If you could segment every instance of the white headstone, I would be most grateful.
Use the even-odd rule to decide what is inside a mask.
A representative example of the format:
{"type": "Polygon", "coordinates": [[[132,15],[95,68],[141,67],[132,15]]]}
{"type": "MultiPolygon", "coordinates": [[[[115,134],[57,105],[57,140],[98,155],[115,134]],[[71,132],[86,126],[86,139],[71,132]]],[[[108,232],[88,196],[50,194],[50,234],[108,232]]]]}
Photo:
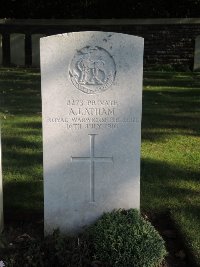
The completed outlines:
{"type": "Polygon", "coordinates": [[[122,208],[140,208],[140,163],[142,87],[143,59],[143,38],[118,33],[102,32],[75,32],[66,34],[55,35],[41,39],[41,58],[43,121],[44,192],[45,232],[48,233],[58,227],[62,232],[75,233],[81,231],[85,226],[93,222],[104,212],[122,208]]]}
{"type": "Polygon", "coordinates": [[[15,33],[10,35],[10,46],[11,60],[11,64],[13,64],[19,66],[24,66],[25,64],[25,34],[21,34],[15,33]]]}
{"type": "Polygon", "coordinates": [[[46,35],[42,34],[34,34],[31,36],[32,40],[32,66],[35,67],[40,67],[40,38],[44,37],[46,35]]]}
{"type": "Polygon", "coordinates": [[[2,176],[2,156],[1,141],[1,129],[0,132],[0,232],[2,232],[3,228],[3,191],[2,176]]]}
{"type": "Polygon", "coordinates": [[[2,44],[2,36],[0,33],[0,64],[1,66],[3,61],[3,57],[2,44]]]}

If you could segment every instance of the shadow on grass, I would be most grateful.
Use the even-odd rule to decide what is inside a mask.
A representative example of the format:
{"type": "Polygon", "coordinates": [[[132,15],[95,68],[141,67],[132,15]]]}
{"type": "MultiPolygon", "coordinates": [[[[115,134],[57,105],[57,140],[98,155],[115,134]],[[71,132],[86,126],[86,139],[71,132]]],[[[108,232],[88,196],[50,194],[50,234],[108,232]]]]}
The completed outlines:
{"type": "MultiPolygon", "coordinates": [[[[157,72],[144,72],[144,86],[146,86],[143,95],[143,107],[142,136],[143,140],[149,140],[153,141],[159,139],[163,139],[170,135],[170,132],[176,129],[181,131],[181,134],[198,135],[200,130],[199,118],[200,110],[200,79],[198,73],[157,72]],[[147,88],[152,85],[152,88],[147,88]],[[158,88],[159,86],[164,88],[158,88]]],[[[4,71],[2,75],[0,75],[0,87],[1,99],[3,99],[0,109],[1,113],[19,115],[41,114],[40,76],[37,71],[29,70],[27,71],[22,69],[14,70],[8,71],[4,71]]],[[[40,128],[42,125],[36,122],[17,123],[19,127],[29,127],[40,128]]]]}
{"type": "MultiPolygon", "coordinates": [[[[200,171],[193,171],[186,168],[181,167],[173,166],[161,161],[157,161],[149,159],[142,159],[141,164],[141,199],[142,209],[147,210],[159,210],[183,208],[192,207],[199,207],[197,202],[200,191],[199,183],[200,171]]],[[[200,213],[196,214],[200,222],[200,213]]]]}
{"type": "Polygon", "coordinates": [[[186,246],[187,252],[189,252],[191,263],[189,266],[198,267],[200,266],[200,237],[199,233],[200,225],[200,206],[191,204],[190,206],[178,208],[171,211],[171,217],[175,223],[176,228],[180,230],[182,240],[183,240],[186,246]]]}
{"type": "Polygon", "coordinates": [[[41,111],[41,105],[40,82],[40,77],[39,73],[34,73],[28,72],[24,70],[14,71],[11,71],[4,72],[0,72],[0,95],[1,101],[0,112],[5,113],[17,115],[18,114],[33,114],[41,111]]]}
{"type": "MultiPolygon", "coordinates": [[[[160,161],[155,161],[147,159],[143,159],[141,169],[141,205],[143,210],[163,210],[168,209],[172,210],[181,209],[193,209],[197,218],[200,222],[200,212],[196,213],[195,210],[199,211],[197,199],[200,193],[198,187],[188,185],[190,184],[198,184],[199,182],[200,172],[185,169],[170,165],[160,161]]],[[[25,213],[29,214],[43,210],[43,182],[31,180],[25,181],[16,181],[13,180],[5,182],[4,188],[4,198],[5,210],[9,212],[13,210],[18,213],[25,213]]],[[[17,168],[21,168],[19,164],[17,168]]],[[[16,163],[16,169],[17,167],[17,161],[16,163]]]]}
{"type": "MultiPolygon", "coordinates": [[[[15,150],[17,151],[5,151],[2,155],[6,158],[3,162],[6,170],[7,165],[10,169],[11,166],[13,172],[18,171],[19,171],[19,168],[22,167],[27,168],[27,170],[32,166],[40,164],[42,165],[42,152],[32,151],[31,152],[27,151],[26,151],[23,152],[15,150]]],[[[27,179],[29,178],[28,176],[27,179]]]]}
{"type": "Polygon", "coordinates": [[[20,182],[25,180],[30,181],[37,181],[43,179],[42,168],[42,140],[41,123],[36,117],[37,121],[34,121],[35,118],[30,117],[23,117],[18,120],[15,119],[5,123],[9,123],[2,132],[2,151],[3,169],[4,179],[6,182],[11,181],[18,181],[20,182]],[[23,122],[24,118],[28,121],[23,122]]]}
{"type": "MultiPolygon", "coordinates": [[[[17,149],[17,147],[21,148],[25,148],[40,149],[41,151],[42,143],[41,141],[31,140],[33,141],[28,140],[23,137],[18,137],[4,136],[3,139],[4,144],[6,144],[6,146],[10,147],[15,146],[17,149]]],[[[28,131],[27,135],[30,136],[30,132],[28,131]]],[[[6,151],[3,153],[7,153],[6,151]]]]}
{"type": "Polygon", "coordinates": [[[186,90],[180,90],[175,93],[175,89],[171,90],[156,91],[154,90],[144,90],[143,97],[143,109],[142,132],[142,140],[148,140],[155,141],[159,139],[163,139],[171,133],[175,134],[174,130],[177,130],[177,134],[190,135],[198,136],[200,131],[199,117],[200,115],[200,89],[195,89],[193,93],[192,89],[186,90]]]}
{"type": "Polygon", "coordinates": [[[141,174],[141,209],[144,211],[157,213],[166,213],[170,212],[173,221],[180,232],[188,251],[192,252],[190,261],[194,259],[195,267],[200,261],[200,253],[199,249],[200,241],[200,236],[198,235],[200,227],[200,207],[199,202],[200,188],[199,183],[200,171],[193,171],[186,168],[171,165],[161,161],[157,161],[149,159],[142,159],[141,174]]]}
{"type": "Polygon", "coordinates": [[[149,71],[144,73],[144,86],[156,86],[156,87],[160,86],[164,87],[167,86],[180,88],[178,87],[186,87],[199,88],[199,86],[200,78],[198,73],[190,73],[192,72],[187,73],[167,72],[151,71],[149,71]]]}
{"type": "MultiPolygon", "coordinates": [[[[40,135],[42,131],[42,122],[40,121],[28,121],[24,122],[20,121],[16,121],[12,123],[12,126],[15,127],[19,128],[26,129],[29,131],[29,129],[33,130],[34,129],[39,129],[40,131],[40,135]]],[[[27,133],[30,134],[30,132],[27,133]]]]}
{"type": "Polygon", "coordinates": [[[5,220],[12,220],[27,221],[34,222],[34,220],[39,218],[43,220],[43,181],[12,181],[4,183],[4,202],[5,220]]]}

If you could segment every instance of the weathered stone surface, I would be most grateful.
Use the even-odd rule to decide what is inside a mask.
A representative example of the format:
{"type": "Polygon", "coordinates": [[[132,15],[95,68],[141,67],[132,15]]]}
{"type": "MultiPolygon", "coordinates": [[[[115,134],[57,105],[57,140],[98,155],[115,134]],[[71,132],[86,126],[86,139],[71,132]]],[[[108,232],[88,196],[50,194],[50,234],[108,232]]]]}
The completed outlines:
{"type": "Polygon", "coordinates": [[[74,233],[81,231],[83,227],[95,221],[103,212],[121,208],[140,208],[140,159],[141,125],[142,78],[143,60],[143,38],[118,33],[102,32],[79,32],[52,36],[41,39],[41,58],[43,121],[44,188],[45,222],[45,231],[50,232],[54,229],[59,227],[61,231],[74,233]]]}
{"type": "Polygon", "coordinates": [[[21,34],[15,33],[10,35],[10,46],[11,60],[11,64],[13,64],[17,66],[24,66],[25,64],[25,34],[21,34]]]}
{"type": "Polygon", "coordinates": [[[32,66],[35,67],[40,67],[40,38],[44,37],[46,35],[42,34],[34,34],[31,36],[32,42],[32,66]]]}

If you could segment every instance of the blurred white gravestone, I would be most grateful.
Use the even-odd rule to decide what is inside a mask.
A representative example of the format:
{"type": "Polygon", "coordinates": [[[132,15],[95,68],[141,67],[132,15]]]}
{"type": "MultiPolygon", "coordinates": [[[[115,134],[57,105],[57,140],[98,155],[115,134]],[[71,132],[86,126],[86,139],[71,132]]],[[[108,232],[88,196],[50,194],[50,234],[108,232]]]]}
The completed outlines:
{"type": "Polygon", "coordinates": [[[194,59],[194,71],[200,71],[200,36],[197,36],[196,41],[195,39],[195,44],[194,59]]]}
{"type": "Polygon", "coordinates": [[[41,39],[41,67],[43,123],[44,197],[44,208],[45,232],[48,233],[58,227],[62,232],[75,233],[80,231],[86,226],[93,222],[104,212],[122,208],[140,208],[140,160],[141,130],[143,55],[143,38],[124,34],[107,32],[75,32],[46,37],[41,39]]]}
{"type": "Polygon", "coordinates": [[[200,71],[200,36],[197,36],[196,40],[195,41],[195,47],[194,62],[194,71],[200,71]]]}
{"type": "Polygon", "coordinates": [[[10,35],[10,48],[11,64],[13,64],[17,66],[24,66],[25,64],[25,34],[21,34],[15,33],[10,35]]]}
{"type": "Polygon", "coordinates": [[[31,36],[32,42],[32,66],[35,67],[40,67],[40,38],[44,37],[46,35],[42,34],[34,34],[31,36]]]}
{"type": "Polygon", "coordinates": [[[2,176],[2,155],[1,140],[1,129],[0,132],[0,232],[2,232],[3,228],[3,191],[2,176]]]}
{"type": "Polygon", "coordinates": [[[2,65],[3,61],[3,57],[2,44],[2,36],[0,33],[0,65],[2,65]]]}

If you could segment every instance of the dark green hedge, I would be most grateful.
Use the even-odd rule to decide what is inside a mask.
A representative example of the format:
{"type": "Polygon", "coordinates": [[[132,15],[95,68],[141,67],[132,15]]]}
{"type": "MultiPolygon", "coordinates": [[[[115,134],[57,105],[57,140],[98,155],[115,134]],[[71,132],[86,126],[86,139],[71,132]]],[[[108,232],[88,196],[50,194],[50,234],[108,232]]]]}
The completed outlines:
{"type": "Polygon", "coordinates": [[[90,240],[91,244],[94,248],[94,257],[97,261],[101,261],[108,264],[113,267],[158,267],[163,261],[167,253],[165,248],[165,244],[162,238],[152,225],[141,216],[137,210],[129,209],[131,210],[119,210],[104,214],[95,224],[88,228],[88,240],[90,240]]]}
{"type": "Polygon", "coordinates": [[[188,17],[199,17],[200,11],[200,0],[178,0],[174,1],[158,0],[153,0],[149,1],[141,0],[136,1],[132,0],[77,0],[57,0],[53,1],[49,0],[0,0],[0,18],[55,18],[59,19],[63,18],[67,19],[74,18],[158,18],[162,17],[165,18],[188,17]]]}

